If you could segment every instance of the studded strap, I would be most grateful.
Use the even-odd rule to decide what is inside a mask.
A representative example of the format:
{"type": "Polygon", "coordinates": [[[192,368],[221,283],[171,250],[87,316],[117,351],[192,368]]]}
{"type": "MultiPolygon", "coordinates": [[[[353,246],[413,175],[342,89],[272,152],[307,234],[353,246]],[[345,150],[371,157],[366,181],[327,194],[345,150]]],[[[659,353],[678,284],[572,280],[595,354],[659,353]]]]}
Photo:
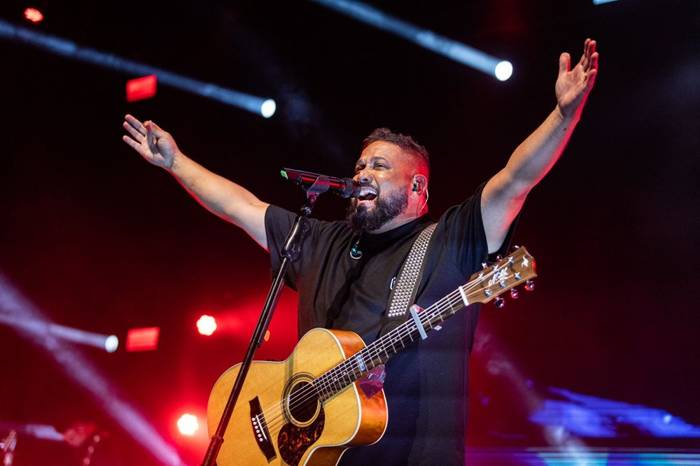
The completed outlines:
{"type": "Polygon", "coordinates": [[[386,317],[393,318],[405,315],[412,303],[413,296],[421,274],[422,267],[429,243],[437,224],[434,223],[424,229],[414,242],[408,256],[403,265],[396,283],[393,289],[386,317]]]}

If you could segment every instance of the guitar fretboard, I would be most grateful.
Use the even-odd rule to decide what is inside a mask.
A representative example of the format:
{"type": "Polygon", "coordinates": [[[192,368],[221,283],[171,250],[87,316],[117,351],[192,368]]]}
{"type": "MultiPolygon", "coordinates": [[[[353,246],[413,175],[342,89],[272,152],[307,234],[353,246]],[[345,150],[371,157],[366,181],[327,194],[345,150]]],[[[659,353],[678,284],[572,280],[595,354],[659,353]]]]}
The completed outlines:
{"type": "MultiPolygon", "coordinates": [[[[373,342],[316,379],[314,383],[319,398],[323,401],[330,398],[377,366],[386,362],[393,356],[421,338],[417,323],[410,317],[408,320],[373,342]]],[[[426,333],[433,330],[446,319],[465,307],[465,302],[459,288],[416,315],[426,333]]],[[[468,288],[468,284],[461,288],[468,288]]]]}
{"type": "Polygon", "coordinates": [[[420,339],[448,318],[467,306],[476,302],[486,302],[506,290],[524,281],[526,277],[514,270],[515,256],[522,257],[521,267],[531,267],[532,258],[523,247],[514,254],[491,268],[480,273],[474,278],[438,301],[416,314],[418,322],[412,316],[405,322],[315,379],[313,385],[319,400],[324,401],[332,397],[379,365],[383,364],[393,356],[420,339]]]}

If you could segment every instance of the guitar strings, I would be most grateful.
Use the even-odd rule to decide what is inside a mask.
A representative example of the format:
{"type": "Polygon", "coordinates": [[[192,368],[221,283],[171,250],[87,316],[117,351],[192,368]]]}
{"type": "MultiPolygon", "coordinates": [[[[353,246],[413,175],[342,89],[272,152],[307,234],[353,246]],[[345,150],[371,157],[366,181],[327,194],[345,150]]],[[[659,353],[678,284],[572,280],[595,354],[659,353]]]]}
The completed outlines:
{"type": "MultiPolygon", "coordinates": [[[[407,322],[393,330],[383,338],[374,342],[338,364],[320,376],[316,378],[321,384],[312,383],[290,396],[288,405],[291,410],[311,400],[315,397],[320,398],[337,393],[352,383],[354,377],[365,372],[357,359],[361,358],[366,369],[366,356],[370,356],[370,364],[374,364],[376,357],[383,364],[382,351],[390,359],[386,343],[390,343],[394,354],[398,353],[394,344],[401,343],[402,349],[415,340],[410,336],[417,331],[417,325],[412,320],[407,322]],[[410,338],[412,342],[405,342],[406,335],[410,338]],[[347,384],[342,380],[348,378],[347,384]],[[335,387],[339,382],[341,387],[335,387]],[[330,394],[325,392],[330,388],[330,394]],[[341,372],[340,377],[335,374],[341,372]]],[[[462,308],[454,309],[455,304],[464,303],[458,288],[439,300],[419,314],[419,321],[433,329],[433,321],[436,317],[443,321],[443,312],[449,308],[453,314],[462,308]]],[[[283,401],[255,416],[259,422],[269,428],[276,428],[279,420],[283,420],[284,402],[283,401]]],[[[495,267],[487,273],[462,286],[465,291],[470,291],[481,282],[503,269],[507,264],[495,267]]],[[[504,279],[510,277],[500,277],[504,279]]]]}
{"type": "MultiPolygon", "coordinates": [[[[320,385],[310,385],[289,397],[289,406],[291,410],[311,400],[316,396],[323,397],[328,388],[332,388],[331,393],[336,390],[340,391],[351,384],[351,379],[347,384],[336,387],[338,382],[343,383],[340,378],[332,375],[337,372],[348,372],[349,368],[354,376],[357,372],[362,373],[357,357],[362,353],[368,354],[361,359],[366,360],[367,356],[371,356],[370,361],[374,362],[376,358],[383,363],[381,353],[383,352],[389,357],[387,350],[378,345],[374,347],[370,345],[359,351],[319,377],[315,380],[325,379],[320,385]]],[[[266,425],[269,429],[273,429],[286,422],[282,413],[284,409],[284,402],[280,403],[256,416],[259,422],[266,425]]],[[[417,330],[415,323],[411,321],[409,326],[404,329],[403,337],[417,330]]],[[[451,298],[451,304],[462,301],[458,292],[453,292],[451,298]]],[[[399,341],[401,337],[397,334],[390,337],[391,331],[384,340],[399,341]]],[[[434,318],[438,309],[430,313],[430,319],[434,318]]],[[[342,378],[347,378],[349,374],[342,376],[342,378]]],[[[425,318],[429,316],[426,312],[425,318]]],[[[441,301],[446,300],[446,296],[441,301]]]]}
{"type": "MultiPolygon", "coordinates": [[[[289,405],[291,410],[313,398],[313,392],[315,391],[317,396],[325,396],[327,389],[331,387],[335,388],[338,378],[335,374],[344,370],[347,370],[348,366],[353,366],[353,373],[359,368],[359,364],[356,360],[357,356],[364,352],[366,354],[363,360],[370,356],[372,362],[381,352],[381,348],[373,343],[369,346],[365,347],[350,358],[343,361],[316,379],[322,383],[308,386],[289,397],[289,405]]],[[[280,405],[267,410],[261,414],[267,418],[267,425],[273,426],[284,408],[283,403],[278,404],[280,405]]],[[[258,417],[259,422],[264,422],[264,421],[258,417]]],[[[445,300],[446,296],[441,301],[445,300]]]]}
{"type": "MultiPolygon", "coordinates": [[[[397,352],[394,343],[399,342],[404,347],[405,336],[409,336],[418,329],[413,321],[408,321],[403,325],[395,329],[384,338],[375,342],[359,351],[352,357],[345,360],[317,378],[316,380],[327,380],[319,385],[311,384],[306,388],[290,396],[289,401],[290,410],[314,398],[311,392],[315,391],[317,396],[323,396],[327,388],[333,388],[332,393],[338,389],[342,390],[353,382],[352,377],[360,373],[364,372],[356,359],[364,352],[371,357],[370,361],[374,363],[375,356],[379,356],[379,361],[383,362],[381,356],[382,350],[389,359],[389,356],[385,341],[389,341],[395,354],[397,352]],[[335,372],[344,372],[343,379],[349,377],[349,381],[344,385],[341,379],[341,387],[334,386],[338,383],[338,376],[327,381],[335,372]],[[348,364],[352,370],[352,375],[347,374],[348,364]],[[375,344],[381,341],[382,345],[375,344]]],[[[449,304],[449,309],[454,313],[459,311],[454,309],[454,304],[462,302],[461,294],[457,288],[456,290],[439,300],[423,312],[419,318],[422,324],[427,323],[433,329],[432,321],[438,316],[443,322],[442,312],[446,309],[445,304],[449,304]]],[[[269,426],[275,427],[283,409],[282,401],[278,407],[260,414],[270,417],[269,426]]],[[[470,290],[480,282],[499,271],[503,266],[495,268],[490,272],[464,285],[463,288],[470,290]]],[[[269,424],[258,415],[258,421],[267,425],[269,424]]]]}
{"type": "MultiPolygon", "coordinates": [[[[351,362],[363,373],[360,364],[356,361],[357,357],[363,353],[367,353],[373,357],[369,360],[374,363],[374,357],[378,355],[381,362],[381,351],[389,358],[385,341],[390,343],[394,352],[397,352],[394,343],[399,342],[405,347],[404,341],[406,336],[410,336],[417,328],[412,321],[407,321],[406,323],[398,327],[381,339],[374,342],[356,353],[317,378],[316,380],[327,378],[333,375],[340,370],[347,369],[346,365],[351,362]]],[[[444,320],[441,316],[446,307],[444,301],[447,301],[448,307],[455,312],[460,309],[454,310],[454,304],[458,304],[462,301],[459,289],[457,289],[439,300],[420,314],[420,319],[421,323],[427,323],[430,328],[433,328],[432,322],[435,317],[439,317],[441,321],[444,320]]],[[[482,276],[462,286],[465,290],[470,290],[490,276],[500,271],[506,265],[503,265],[482,276]]],[[[320,385],[313,385],[323,390],[333,385],[339,377],[334,377],[333,379],[320,385]]]]}
{"type": "MultiPolygon", "coordinates": [[[[357,371],[364,372],[356,359],[363,353],[372,356],[370,360],[373,364],[376,356],[382,364],[382,350],[389,359],[389,356],[385,342],[389,341],[395,354],[397,352],[394,343],[399,342],[405,347],[404,338],[417,331],[417,327],[412,320],[407,322],[393,330],[385,337],[372,343],[320,376],[315,380],[323,380],[320,385],[312,384],[289,397],[289,406],[291,410],[314,398],[314,391],[316,397],[321,397],[328,388],[332,388],[331,394],[337,390],[342,390],[353,382],[352,378],[357,371]],[[333,375],[337,372],[344,372],[343,378],[351,377],[347,384],[335,387],[340,378],[333,375]],[[346,373],[348,368],[352,369],[352,375],[346,373]]],[[[442,312],[448,308],[454,313],[460,309],[454,310],[454,304],[462,302],[461,294],[458,288],[429,307],[418,317],[422,324],[426,323],[432,329],[432,322],[437,316],[443,321],[442,312]]],[[[280,418],[284,421],[282,414],[284,406],[282,401],[278,405],[264,411],[256,416],[259,422],[271,427],[276,427],[280,418]],[[266,417],[261,419],[261,415],[266,417]]],[[[485,274],[462,286],[466,290],[471,290],[483,280],[500,271],[505,265],[493,268],[489,273],[485,274]]]]}

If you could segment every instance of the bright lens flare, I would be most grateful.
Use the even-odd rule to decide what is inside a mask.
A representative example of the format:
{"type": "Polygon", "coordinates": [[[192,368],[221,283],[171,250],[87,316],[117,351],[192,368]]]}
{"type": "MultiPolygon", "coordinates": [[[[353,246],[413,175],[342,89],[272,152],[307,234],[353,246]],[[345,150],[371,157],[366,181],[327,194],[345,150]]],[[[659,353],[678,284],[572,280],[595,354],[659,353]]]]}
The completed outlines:
{"type": "Polygon", "coordinates": [[[192,436],[196,433],[199,428],[199,423],[198,419],[194,414],[186,413],[181,415],[177,422],[177,426],[179,431],[182,435],[188,436],[192,436]]]}
{"type": "Polygon", "coordinates": [[[115,335],[109,335],[105,340],[104,346],[106,351],[110,353],[111,353],[115,352],[118,348],[119,344],[119,340],[117,336],[115,335]]]}
{"type": "Polygon", "coordinates": [[[29,7],[24,10],[24,17],[29,21],[36,24],[40,22],[45,18],[41,11],[36,8],[29,7]]]}
{"type": "Polygon", "coordinates": [[[209,315],[203,315],[196,321],[197,330],[201,335],[210,336],[214,333],[217,328],[217,324],[215,318],[209,315]]]}
{"type": "Polygon", "coordinates": [[[494,73],[497,79],[501,81],[506,81],[511,77],[513,72],[513,68],[512,64],[508,61],[505,60],[498,63],[495,68],[494,73]]]}
{"type": "Polygon", "coordinates": [[[265,118],[269,118],[274,115],[274,114],[276,110],[276,105],[275,101],[271,99],[267,99],[261,104],[260,111],[261,115],[265,118]]]}

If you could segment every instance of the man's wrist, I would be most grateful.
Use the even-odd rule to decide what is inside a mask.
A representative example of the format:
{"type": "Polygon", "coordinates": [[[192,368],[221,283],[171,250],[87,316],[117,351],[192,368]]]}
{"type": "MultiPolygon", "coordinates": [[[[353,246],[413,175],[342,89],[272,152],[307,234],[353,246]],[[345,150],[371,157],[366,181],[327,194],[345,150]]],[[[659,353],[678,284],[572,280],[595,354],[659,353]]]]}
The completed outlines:
{"type": "Polygon", "coordinates": [[[163,167],[173,175],[176,175],[176,171],[180,168],[182,164],[187,158],[181,151],[177,150],[174,154],[171,161],[170,166],[163,167]]]}
{"type": "Polygon", "coordinates": [[[577,124],[580,118],[580,112],[575,111],[570,114],[568,114],[562,110],[558,103],[553,112],[552,112],[557,120],[563,125],[567,127],[577,124]]]}

